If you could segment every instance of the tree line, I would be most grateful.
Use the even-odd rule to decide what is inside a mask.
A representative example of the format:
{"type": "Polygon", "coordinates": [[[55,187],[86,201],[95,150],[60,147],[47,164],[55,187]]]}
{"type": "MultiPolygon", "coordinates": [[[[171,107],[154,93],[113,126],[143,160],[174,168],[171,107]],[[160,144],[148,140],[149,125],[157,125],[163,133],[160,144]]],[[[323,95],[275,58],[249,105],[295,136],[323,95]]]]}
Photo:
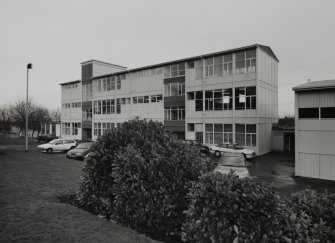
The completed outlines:
{"type": "Polygon", "coordinates": [[[32,131],[32,137],[35,132],[40,133],[42,123],[47,123],[52,121],[56,122],[60,122],[61,118],[61,114],[60,109],[49,110],[45,107],[34,102],[32,98],[29,98],[28,103],[22,98],[18,98],[13,104],[6,104],[0,106],[0,134],[7,134],[12,132],[12,128],[15,127],[17,128],[18,134],[25,134],[26,114],[26,110],[28,110],[28,129],[32,131]]]}

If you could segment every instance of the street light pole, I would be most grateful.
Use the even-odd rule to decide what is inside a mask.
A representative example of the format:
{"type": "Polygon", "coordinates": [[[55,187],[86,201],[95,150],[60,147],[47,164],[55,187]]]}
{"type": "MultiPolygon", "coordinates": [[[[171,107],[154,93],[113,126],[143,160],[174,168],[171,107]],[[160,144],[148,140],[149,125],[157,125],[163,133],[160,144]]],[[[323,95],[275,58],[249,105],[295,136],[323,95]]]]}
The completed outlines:
{"type": "Polygon", "coordinates": [[[29,73],[29,69],[32,69],[32,64],[30,63],[28,64],[27,65],[27,78],[26,95],[26,121],[25,138],[25,152],[28,152],[28,87],[29,73]]]}

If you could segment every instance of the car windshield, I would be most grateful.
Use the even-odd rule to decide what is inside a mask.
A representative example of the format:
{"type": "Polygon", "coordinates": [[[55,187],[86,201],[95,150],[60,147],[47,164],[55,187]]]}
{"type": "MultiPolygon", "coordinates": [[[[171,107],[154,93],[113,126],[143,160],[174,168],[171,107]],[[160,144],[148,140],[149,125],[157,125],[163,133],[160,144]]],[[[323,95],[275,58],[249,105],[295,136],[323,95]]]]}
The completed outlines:
{"type": "Polygon", "coordinates": [[[234,149],[239,150],[244,149],[241,145],[237,144],[232,145],[234,146],[234,149]]]}
{"type": "Polygon", "coordinates": [[[242,167],[246,167],[245,161],[243,157],[237,156],[222,156],[218,164],[220,166],[225,166],[242,167]]]}
{"type": "Polygon", "coordinates": [[[77,148],[85,149],[89,149],[92,145],[92,143],[82,143],[78,145],[77,148]]]}
{"type": "Polygon", "coordinates": [[[48,143],[50,144],[54,144],[59,140],[52,140],[48,143]]]}

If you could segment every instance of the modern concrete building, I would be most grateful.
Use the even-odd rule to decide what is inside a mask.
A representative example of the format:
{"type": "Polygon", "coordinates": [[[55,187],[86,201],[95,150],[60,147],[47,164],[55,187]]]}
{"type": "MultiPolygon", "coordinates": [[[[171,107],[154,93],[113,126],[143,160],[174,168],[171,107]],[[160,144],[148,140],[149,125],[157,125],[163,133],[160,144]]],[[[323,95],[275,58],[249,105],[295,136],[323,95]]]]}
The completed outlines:
{"type": "Polygon", "coordinates": [[[331,180],[335,180],[335,80],[328,80],[324,81],[319,81],[309,82],[293,88],[295,92],[295,139],[296,143],[295,158],[295,172],[297,176],[301,176],[331,180]]]}
{"type": "Polygon", "coordinates": [[[256,44],[249,46],[147,66],[128,70],[124,67],[94,60],[82,63],[82,80],[62,83],[62,136],[80,139],[92,138],[94,140],[106,131],[132,118],[137,117],[156,120],[164,123],[166,131],[179,138],[202,141],[203,143],[214,144],[225,142],[237,143],[255,150],[259,155],[271,151],[271,142],[272,124],[278,121],[278,60],[270,47],[256,44]]]}

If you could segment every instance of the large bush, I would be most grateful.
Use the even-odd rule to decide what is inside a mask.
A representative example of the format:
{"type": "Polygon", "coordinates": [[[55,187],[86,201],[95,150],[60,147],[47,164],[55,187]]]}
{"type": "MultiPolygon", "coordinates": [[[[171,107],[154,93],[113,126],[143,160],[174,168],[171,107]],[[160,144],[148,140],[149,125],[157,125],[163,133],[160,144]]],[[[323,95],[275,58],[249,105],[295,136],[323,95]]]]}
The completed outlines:
{"type": "Polygon", "coordinates": [[[322,192],[318,192],[314,190],[307,189],[297,193],[292,194],[292,197],[286,202],[298,216],[303,214],[307,214],[310,218],[312,227],[308,231],[308,233],[311,238],[317,238],[323,242],[327,240],[335,242],[335,193],[329,193],[326,191],[322,192]]]}
{"type": "Polygon", "coordinates": [[[114,129],[100,138],[94,148],[93,154],[86,162],[81,188],[81,203],[100,213],[112,217],[123,224],[148,232],[155,232],[161,234],[178,234],[186,216],[182,212],[187,209],[188,203],[185,198],[192,182],[198,179],[202,172],[208,171],[208,159],[203,157],[198,150],[180,141],[173,139],[166,134],[161,123],[136,119],[125,123],[120,128],[114,129]]]}
{"type": "Polygon", "coordinates": [[[293,209],[280,200],[273,187],[263,182],[258,181],[252,178],[239,179],[236,175],[232,174],[226,175],[216,173],[202,176],[199,182],[194,183],[188,195],[191,201],[189,208],[186,212],[187,217],[186,222],[183,226],[182,237],[184,241],[200,242],[291,242],[295,240],[301,242],[317,242],[320,236],[320,232],[326,231],[327,227],[323,224],[313,224],[310,216],[305,213],[295,213],[293,209]],[[312,230],[316,234],[309,234],[312,230]]]}

